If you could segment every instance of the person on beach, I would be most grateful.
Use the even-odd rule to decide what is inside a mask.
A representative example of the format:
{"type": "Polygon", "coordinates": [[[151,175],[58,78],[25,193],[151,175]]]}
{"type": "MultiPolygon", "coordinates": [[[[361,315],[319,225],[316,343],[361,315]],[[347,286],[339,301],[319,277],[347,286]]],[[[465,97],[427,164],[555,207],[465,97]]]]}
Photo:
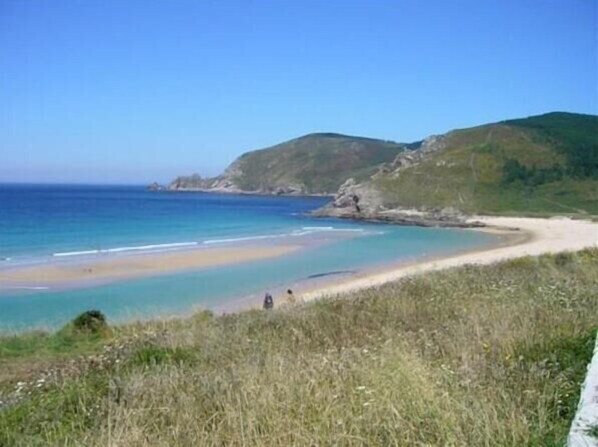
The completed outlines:
{"type": "Polygon", "coordinates": [[[287,302],[292,305],[293,305],[296,303],[296,299],[291,289],[288,289],[287,292],[287,302]]]}
{"type": "Polygon", "coordinates": [[[266,293],[264,298],[263,307],[266,310],[272,309],[274,304],[272,295],[270,293],[266,293]]]}

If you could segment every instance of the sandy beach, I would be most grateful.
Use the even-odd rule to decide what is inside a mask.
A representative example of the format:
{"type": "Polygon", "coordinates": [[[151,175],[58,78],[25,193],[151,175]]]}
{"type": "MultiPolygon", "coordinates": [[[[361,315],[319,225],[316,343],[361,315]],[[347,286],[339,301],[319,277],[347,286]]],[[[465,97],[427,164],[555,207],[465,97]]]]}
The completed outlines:
{"type": "Polygon", "coordinates": [[[267,258],[286,254],[300,247],[292,245],[256,245],[252,246],[214,248],[208,248],[147,254],[142,254],[74,262],[45,264],[4,270],[0,272],[0,281],[10,284],[44,285],[76,281],[99,281],[111,279],[117,279],[167,273],[205,267],[209,267],[267,258]]]}
{"type": "MultiPolygon", "coordinates": [[[[446,256],[427,257],[420,260],[399,262],[378,268],[328,278],[318,281],[302,281],[292,285],[297,297],[306,301],[350,292],[361,289],[377,286],[409,276],[469,264],[488,264],[499,261],[524,256],[577,250],[598,245],[598,223],[585,220],[575,220],[567,218],[523,218],[476,216],[470,220],[484,223],[486,227],[474,228],[467,231],[482,231],[503,236],[490,245],[446,256]]],[[[284,244],[256,244],[232,247],[206,248],[146,254],[140,254],[72,262],[58,262],[0,270],[0,281],[5,287],[36,286],[53,287],[76,283],[99,283],[120,279],[171,273],[205,267],[218,266],[285,255],[302,247],[300,245],[284,244]]],[[[217,306],[220,311],[234,311],[261,306],[261,295],[249,295],[217,306]]],[[[284,293],[286,289],[276,292],[276,303],[283,303],[287,300],[284,293]]]]}
{"type": "Polygon", "coordinates": [[[598,223],[585,220],[577,220],[556,217],[547,219],[536,218],[474,216],[471,220],[482,222],[487,226],[470,231],[483,231],[506,235],[510,241],[501,246],[472,251],[452,256],[407,263],[372,273],[361,274],[322,286],[298,291],[305,301],[346,293],[377,286],[409,276],[470,264],[482,265],[519,257],[578,250],[598,246],[598,223]]]}

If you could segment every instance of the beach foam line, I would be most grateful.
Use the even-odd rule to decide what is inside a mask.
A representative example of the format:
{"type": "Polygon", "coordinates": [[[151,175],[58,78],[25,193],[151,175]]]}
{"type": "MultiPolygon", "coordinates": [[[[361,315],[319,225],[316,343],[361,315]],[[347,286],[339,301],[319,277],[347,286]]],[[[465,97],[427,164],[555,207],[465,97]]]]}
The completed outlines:
{"type": "Polygon", "coordinates": [[[163,244],[158,244],[139,246],[132,246],[118,247],[107,249],[91,250],[67,252],[63,252],[53,253],[52,256],[57,257],[63,257],[87,255],[106,253],[115,253],[131,251],[139,251],[160,249],[175,248],[185,247],[198,245],[198,242],[187,242],[163,244]]]}
{"type": "Polygon", "coordinates": [[[66,252],[59,252],[51,254],[54,257],[65,257],[91,255],[107,253],[118,253],[136,251],[153,251],[202,245],[224,244],[229,243],[278,238],[293,236],[293,237],[306,235],[321,231],[326,232],[332,231],[347,232],[364,232],[364,229],[338,228],[331,226],[308,226],[300,228],[302,230],[295,230],[290,233],[273,234],[217,239],[209,239],[200,242],[196,241],[173,243],[118,247],[106,249],[87,250],[66,252]]]}
{"type": "Polygon", "coordinates": [[[62,257],[75,256],[93,254],[97,254],[101,251],[97,250],[86,250],[88,251],[83,251],[63,252],[53,253],[52,256],[57,257],[62,257]]]}
{"type": "Polygon", "coordinates": [[[330,226],[310,226],[308,227],[303,227],[299,230],[294,230],[290,233],[273,234],[232,238],[206,240],[201,243],[205,245],[227,243],[269,239],[293,236],[292,237],[302,236],[321,231],[327,232],[331,231],[350,232],[364,232],[364,229],[355,229],[337,228],[330,226]]]}
{"type": "Polygon", "coordinates": [[[167,244],[159,244],[139,246],[121,247],[114,248],[102,250],[99,250],[100,253],[115,253],[129,251],[133,251],[148,250],[170,248],[177,248],[182,247],[195,246],[199,243],[194,241],[192,242],[171,243],[167,244]]]}
{"type": "Polygon", "coordinates": [[[46,286],[3,286],[1,288],[11,289],[15,289],[34,290],[46,290],[50,288],[46,286]]]}
{"type": "Polygon", "coordinates": [[[357,232],[362,233],[366,230],[362,229],[341,228],[329,227],[302,227],[302,229],[293,231],[290,235],[293,236],[301,236],[315,233],[320,232],[357,232]]]}
{"type": "Polygon", "coordinates": [[[313,231],[339,231],[344,232],[342,231],[349,232],[364,232],[365,230],[361,228],[338,228],[330,226],[328,227],[313,227],[307,226],[309,227],[302,227],[302,230],[313,231]]]}
{"type": "Polygon", "coordinates": [[[287,234],[280,234],[276,235],[271,235],[251,236],[235,238],[220,239],[206,240],[201,243],[205,245],[215,244],[246,241],[255,240],[260,240],[274,238],[278,238],[288,236],[287,234]]]}

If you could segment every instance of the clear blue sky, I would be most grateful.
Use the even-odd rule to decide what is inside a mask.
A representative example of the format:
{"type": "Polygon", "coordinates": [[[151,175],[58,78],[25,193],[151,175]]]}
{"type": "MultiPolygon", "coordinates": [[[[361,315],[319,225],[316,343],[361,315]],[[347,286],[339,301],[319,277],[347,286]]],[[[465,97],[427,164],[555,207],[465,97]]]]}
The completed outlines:
{"type": "Polygon", "coordinates": [[[180,173],[217,174],[239,154],[311,132],[327,131],[407,141],[461,127],[558,110],[596,114],[598,105],[597,50],[598,28],[598,0],[412,0],[408,1],[332,0],[231,1],[223,0],[70,0],[0,0],[0,181],[103,182],[141,183],[153,180],[165,181],[180,173]]]}

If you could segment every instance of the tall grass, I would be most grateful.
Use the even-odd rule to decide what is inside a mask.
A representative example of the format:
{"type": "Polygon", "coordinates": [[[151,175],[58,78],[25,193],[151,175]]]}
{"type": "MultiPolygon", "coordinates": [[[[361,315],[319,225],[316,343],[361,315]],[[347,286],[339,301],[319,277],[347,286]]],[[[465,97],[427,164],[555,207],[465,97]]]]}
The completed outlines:
{"type": "Polygon", "coordinates": [[[253,311],[216,317],[204,312],[184,320],[131,325],[120,329],[118,334],[153,333],[152,340],[141,344],[114,366],[59,383],[0,413],[0,445],[109,445],[120,446],[169,445],[270,445],[541,446],[562,445],[576,406],[580,386],[592,349],[598,321],[598,249],[571,254],[527,258],[484,267],[466,267],[422,276],[345,296],[272,312],[253,311]]]}

